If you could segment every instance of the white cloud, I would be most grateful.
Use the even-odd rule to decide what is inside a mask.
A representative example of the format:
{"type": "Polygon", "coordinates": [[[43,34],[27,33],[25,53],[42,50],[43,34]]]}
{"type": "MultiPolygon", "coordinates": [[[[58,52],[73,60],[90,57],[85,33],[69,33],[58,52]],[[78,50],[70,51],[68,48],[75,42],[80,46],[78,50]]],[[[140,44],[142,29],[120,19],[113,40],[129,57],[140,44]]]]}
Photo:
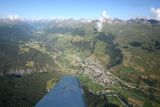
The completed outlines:
{"type": "Polygon", "coordinates": [[[108,16],[107,13],[104,9],[102,12],[102,17],[105,18],[109,18],[109,14],[108,16]]]}
{"type": "Polygon", "coordinates": [[[160,8],[151,8],[150,10],[152,11],[155,17],[155,19],[160,20],[160,8]]]}
{"type": "Polygon", "coordinates": [[[57,19],[58,18],[54,16],[50,18],[52,19],[51,20],[57,19]]]}
{"type": "Polygon", "coordinates": [[[106,10],[104,10],[103,9],[102,14],[97,23],[97,30],[100,32],[101,31],[103,27],[103,23],[105,20],[106,19],[110,19],[109,14],[108,16],[106,10]]]}
{"type": "Polygon", "coordinates": [[[9,19],[12,20],[20,19],[18,18],[20,17],[16,14],[14,15],[9,15],[9,19]]]}
{"type": "Polygon", "coordinates": [[[97,24],[97,30],[100,32],[101,31],[103,26],[102,22],[98,21],[97,24]]]}

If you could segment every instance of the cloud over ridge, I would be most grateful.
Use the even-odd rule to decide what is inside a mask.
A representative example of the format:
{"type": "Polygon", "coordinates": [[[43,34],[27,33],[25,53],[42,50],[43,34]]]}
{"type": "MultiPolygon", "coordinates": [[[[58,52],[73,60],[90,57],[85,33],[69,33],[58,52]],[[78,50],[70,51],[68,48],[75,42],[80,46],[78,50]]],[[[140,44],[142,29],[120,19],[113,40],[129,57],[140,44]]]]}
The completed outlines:
{"type": "Polygon", "coordinates": [[[160,20],[160,8],[152,8],[150,9],[151,11],[154,15],[155,19],[160,20]]]}

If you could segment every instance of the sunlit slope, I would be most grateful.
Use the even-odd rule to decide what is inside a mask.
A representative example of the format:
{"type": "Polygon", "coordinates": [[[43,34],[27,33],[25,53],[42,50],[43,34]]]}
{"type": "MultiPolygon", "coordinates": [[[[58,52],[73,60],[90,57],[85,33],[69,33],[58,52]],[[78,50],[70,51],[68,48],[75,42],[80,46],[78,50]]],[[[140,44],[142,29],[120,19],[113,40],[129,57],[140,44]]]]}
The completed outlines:
{"type": "MultiPolygon", "coordinates": [[[[160,26],[156,25],[146,24],[120,24],[116,25],[106,25],[104,29],[107,31],[111,31],[116,37],[115,41],[120,45],[118,47],[122,50],[124,58],[123,62],[124,63],[118,66],[117,67],[117,72],[114,73],[116,73],[127,75],[128,75],[132,78],[127,78],[133,80],[133,79],[137,80],[141,76],[146,76],[146,78],[149,78],[154,80],[159,81],[160,79],[159,75],[160,68],[159,70],[160,62],[159,64],[160,58],[160,43],[159,45],[160,37],[160,32],[159,30],[160,26]]],[[[158,87],[159,85],[160,87],[159,82],[157,82],[155,86],[158,87]]],[[[116,71],[116,67],[112,70],[116,71]]]]}

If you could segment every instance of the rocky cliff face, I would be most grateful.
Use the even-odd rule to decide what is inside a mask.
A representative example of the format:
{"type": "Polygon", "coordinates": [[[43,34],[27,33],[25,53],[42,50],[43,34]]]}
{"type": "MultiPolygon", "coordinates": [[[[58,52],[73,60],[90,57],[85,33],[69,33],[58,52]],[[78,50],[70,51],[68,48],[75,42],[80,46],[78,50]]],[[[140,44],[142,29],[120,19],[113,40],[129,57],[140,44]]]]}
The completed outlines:
{"type": "Polygon", "coordinates": [[[38,69],[34,68],[24,68],[26,69],[23,68],[11,69],[8,71],[3,73],[3,71],[0,75],[13,75],[20,76],[30,74],[37,72],[47,72],[52,70],[55,68],[51,67],[44,66],[38,69]]]}
{"type": "Polygon", "coordinates": [[[44,68],[37,70],[34,68],[30,69],[32,68],[29,68],[25,69],[18,69],[14,70],[12,69],[6,73],[8,74],[6,75],[21,75],[19,76],[24,75],[30,74],[36,72],[47,72],[45,68],[44,68]]]}

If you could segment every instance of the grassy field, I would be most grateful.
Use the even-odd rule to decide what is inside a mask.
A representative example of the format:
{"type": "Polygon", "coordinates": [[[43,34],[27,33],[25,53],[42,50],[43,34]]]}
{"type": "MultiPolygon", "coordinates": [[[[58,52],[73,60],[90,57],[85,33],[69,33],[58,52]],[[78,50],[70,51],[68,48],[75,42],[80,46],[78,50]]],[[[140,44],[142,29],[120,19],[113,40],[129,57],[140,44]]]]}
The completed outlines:
{"type": "Polygon", "coordinates": [[[83,83],[88,86],[88,88],[92,90],[93,92],[97,92],[103,90],[105,88],[103,86],[98,84],[94,82],[86,76],[84,75],[79,75],[79,78],[82,83],[83,85],[83,83]]]}

